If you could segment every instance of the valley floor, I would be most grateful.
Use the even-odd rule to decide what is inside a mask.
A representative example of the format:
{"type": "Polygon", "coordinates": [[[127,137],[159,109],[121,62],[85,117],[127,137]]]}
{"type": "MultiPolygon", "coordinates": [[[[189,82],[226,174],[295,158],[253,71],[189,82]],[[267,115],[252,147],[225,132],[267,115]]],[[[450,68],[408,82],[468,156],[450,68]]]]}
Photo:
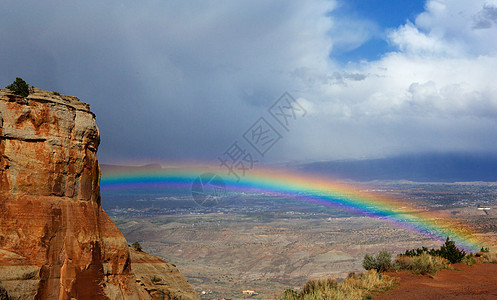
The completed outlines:
{"type": "MultiPolygon", "coordinates": [[[[290,198],[264,194],[239,194],[231,201],[212,208],[188,207],[187,204],[193,202],[188,194],[182,197],[159,193],[153,194],[133,193],[123,194],[104,192],[103,197],[110,207],[106,210],[130,243],[138,241],[146,251],[176,265],[187,278],[204,300],[225,297],[236,299],[244,298],[242,290],[252,290],[258,293],[252,299],[276,298],[289,288],[297,290],[310,278],[330,277],[337,279],[344,278],[352,271],[363,271],[362,261],[366,253],[377,253],[381,250],[389,250],[393,255],[424,246],[430,248],[439,247],[444,240],[434,241],[428,236],[395,225],[381,218],[355,215],[342,209],[306,203],[297,198],[290,198]],[[118,201],[124,197],[126,201],[118,201]]],[[[436,218],[451,219],[473,228],[479,239],[493,249],[497,247],[497,196],[496,183],[452,184],[376,183],[374,188],[369,187],[367,191],[400,199],[416,204],[420,211],[432,212],[436,218]],[[493,208],[487,213],[477,209],[478,205],[493,208]]],[[[442,285],[435,279],[419,277],[420,293],[425,286],[427,292],[452,287],[442,285]]],[[[492,266],[474,266],[475,269],[496,267],[492,266]]],[[[480,280],[472,278],[469,283],[480,280]]],[[[405,290],[405,297],[411,290],[405,290]]]]}

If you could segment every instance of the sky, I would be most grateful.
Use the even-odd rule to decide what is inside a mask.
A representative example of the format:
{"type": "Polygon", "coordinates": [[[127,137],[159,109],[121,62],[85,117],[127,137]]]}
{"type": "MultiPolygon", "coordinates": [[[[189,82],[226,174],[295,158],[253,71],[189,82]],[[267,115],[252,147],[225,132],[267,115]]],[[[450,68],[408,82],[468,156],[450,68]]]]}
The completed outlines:
{"type": "Polygon", "coordinates": [[[76,96],[88,103],[96,114],[102,140],[99,151],[99,161],[105,163],[139,163],[193,161],[217,161],[236,146],[258,162],[270,163],[375,158],[414,153],[476,152],[497,153],[497,87],[495,80],[497,55],[497,0],[460,0],[396,1],[392,0],[226,1],[23,1],[3,0],[0,4],[0,86],[6,86],[19,76],[35,87],[76,96]]]}

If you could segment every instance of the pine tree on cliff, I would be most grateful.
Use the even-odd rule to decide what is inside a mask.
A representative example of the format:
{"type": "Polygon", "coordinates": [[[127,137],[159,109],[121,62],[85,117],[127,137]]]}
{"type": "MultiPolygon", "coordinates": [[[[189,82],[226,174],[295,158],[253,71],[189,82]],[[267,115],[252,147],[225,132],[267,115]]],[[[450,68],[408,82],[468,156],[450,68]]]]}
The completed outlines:
{"type": "Polygon", "coordinates": [[[11,84],[6,87],[7,88],[13,92],[15,94],[21,97],[27,97],[29,94],[29,84],[27,84],[22,78],[18,77],[17,77],[15,81],[11,84]]]}

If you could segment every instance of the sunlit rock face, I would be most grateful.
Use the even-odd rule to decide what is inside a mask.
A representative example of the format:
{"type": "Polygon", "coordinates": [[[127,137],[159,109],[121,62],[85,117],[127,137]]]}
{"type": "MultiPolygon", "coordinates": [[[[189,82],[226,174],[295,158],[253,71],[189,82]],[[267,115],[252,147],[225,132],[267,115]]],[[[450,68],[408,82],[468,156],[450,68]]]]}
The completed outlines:
{"type": "MultiPolygon", "coordinates": [[[[99,178],[100,171],[96,155],[100,139],[94,115],[89,109],[89,105],[81,102],[76,98],[34,88],[27,98],[18,97],[6,89],[0,89],[0,294],[4,293],[14,299],[146,299],[154,297],[140,285],[132,271],[131,257],[126,240],[100,206],[99,178]]],[[[185,278],[181,276],[186,290],[185,299],[189,296],[193,299],[197,297],[185,278]]]]}

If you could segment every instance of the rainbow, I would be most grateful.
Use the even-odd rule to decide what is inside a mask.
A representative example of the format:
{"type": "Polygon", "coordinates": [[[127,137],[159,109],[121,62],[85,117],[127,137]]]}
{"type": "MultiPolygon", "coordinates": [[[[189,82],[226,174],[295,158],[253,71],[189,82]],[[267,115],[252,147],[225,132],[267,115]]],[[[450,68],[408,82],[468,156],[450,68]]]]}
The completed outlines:
{"type": "Polygon", "coordinates": [[[330,207],[335,207],[356,213],[382,219],[399,227],[416,232],[437,241],[443,241],[448,235],[460,247],[470,251],[478,251],[485,243],[476,238],[471,229],[467,226],[455,223],[452,219],[440,216],[417,207],[405,201],[366,191],[356,186],[341,183],[337,181],[292,171],[272,169],[256,169],[252,170],[238,180],[232,176],[225,176],[226,172],[215,167],[200,168],[192,166],[179,167],[140,171],[108,171],[103,173],[101,180],[101,186],[104,191],[110,189],[127,189],[161,187],[168,188],[190,188],[197,177],[207,172],[221,175],[228,191],[241,191],[254,190],[293,196],[307,202],[330,207]]]}

